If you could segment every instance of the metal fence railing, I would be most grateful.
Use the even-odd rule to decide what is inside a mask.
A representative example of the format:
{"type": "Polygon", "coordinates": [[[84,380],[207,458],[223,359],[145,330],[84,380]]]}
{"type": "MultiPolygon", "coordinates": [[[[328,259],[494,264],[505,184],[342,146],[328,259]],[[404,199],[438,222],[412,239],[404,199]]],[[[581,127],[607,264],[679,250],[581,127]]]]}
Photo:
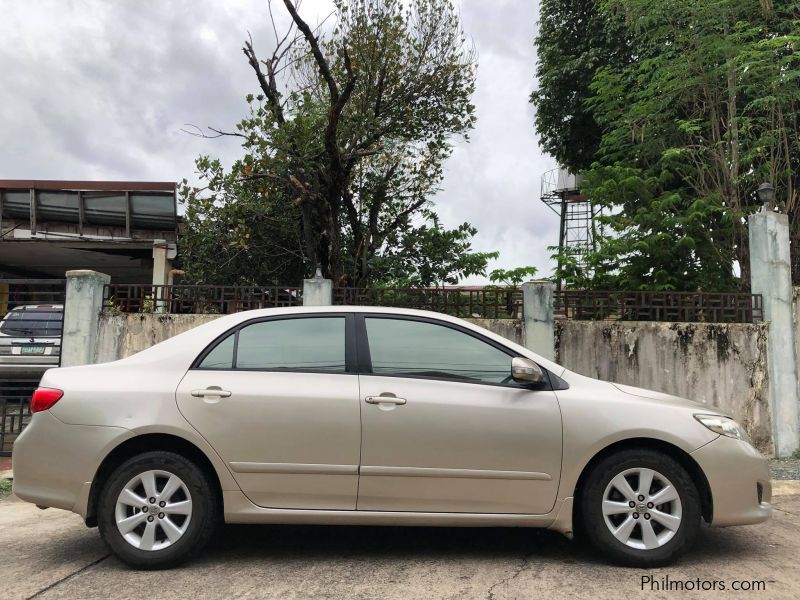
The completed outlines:
{"type": "Polygon", "coordinates": [[[31,380],[0,380],[0,456],[11,456],[12,444],[28,423],[31,417],[30,408],[30,399],[38,382],[31,380]]]}
{"type": "Polygon", "coordinates": [[[302,305],[302,288],[282,286],[249,286],[177,285],[113,284],[105,285],[103,308],[105,312],[139,313],[144,312],[227,314],[253,309],[294,306],[302,305]]]}
{"type": "MultiPolygon", "coordinates": [[[[261,308],[302,306],[302,288],[287,286],[252,286],[176,285],[109,284],[104,287],[104,312],[139,313],[155,312],[166,313],[203,313],[226,314],[261,308]]],[[[333,289],[333,304],[351,306],[361,305],[412,308],[427,310],[463,317],[484,318],[522,318],[522,289],[497,287],[475,288],[365,288],[340,287],[333,289]]]]}
{"type": "Polygon", "coordinates": [[[464,318],[490,318],[494,319],[523,318],[523,298],[521,289],[509,287],[461,288],[359,288],[341,287],[333,289],[333,303],[337,305],[358,306],[381,306],[427,310],[464,318]]]}
{"type": "Polygon", "coordinates": [[[635,291],[563,290],[554,294],[554,314],[563,318],[579,320],[615,320],[681,322],[732,322],[749,323],[763,320],[762,298],[760,294],[688,292],[635,291]]]}
{"type": "MultiPolygon", "coordinates": [[[[554,293],[554,311],[556,317],[579,320],[619,320],[675,322],[756,322],[763,319],[762,298],[760,294],[649,291],[562,290],[554,293]]],[[[142,313],[225,314],[254,309],[302,305],[302,288],[290,286],[247,286],[111,284],[105,286],[104,312],[142,313]]],[[[337,287],[333,288],[333,304],[344,306],[378,306],[427,310],[464,318],[518,319],[523,317],[523,291],[517,287],[487,286],[483,287],[409,288],[389,287],[371,288],[337,287]]]]}

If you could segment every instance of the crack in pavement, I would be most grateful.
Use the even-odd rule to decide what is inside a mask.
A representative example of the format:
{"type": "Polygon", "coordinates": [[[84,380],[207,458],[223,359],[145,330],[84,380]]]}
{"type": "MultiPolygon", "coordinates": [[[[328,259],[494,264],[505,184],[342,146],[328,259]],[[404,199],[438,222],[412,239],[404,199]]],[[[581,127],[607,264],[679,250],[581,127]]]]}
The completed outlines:
{"type": "Polygon", "coordinates": [[[88,564],[74,572],[67,575],[36,592],[30,596],[27,597],[26,600],[31,600],[40,596],[46,592],[65,582],[91,568],[92,567],[97,565],[106,559],[110,557],[110,554],[106,554],[100,558],[88,564]]]}
{"type": "Polygon", "coordinates": [[[496,582],[489,587],[486,594],[486,600],[495,600],[494,590],[499,586],[509,583],[531,567],[530,559],[533,557],[533,553],[523,557],[521,563],[512,574],[496,582]]]}

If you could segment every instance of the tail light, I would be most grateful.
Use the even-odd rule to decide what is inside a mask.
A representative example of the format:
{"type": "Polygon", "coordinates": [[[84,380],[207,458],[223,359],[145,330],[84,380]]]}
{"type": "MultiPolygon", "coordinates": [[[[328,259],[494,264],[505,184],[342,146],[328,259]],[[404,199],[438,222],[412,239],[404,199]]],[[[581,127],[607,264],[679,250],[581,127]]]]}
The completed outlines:
{"type": "Polygon", "coordinates": [[[30,404],[30,409],[31,413],[34,413],[50,409],[63,395],[63,391],[58,389],[50,388],[37,388],[34,392],[30,404]]]}

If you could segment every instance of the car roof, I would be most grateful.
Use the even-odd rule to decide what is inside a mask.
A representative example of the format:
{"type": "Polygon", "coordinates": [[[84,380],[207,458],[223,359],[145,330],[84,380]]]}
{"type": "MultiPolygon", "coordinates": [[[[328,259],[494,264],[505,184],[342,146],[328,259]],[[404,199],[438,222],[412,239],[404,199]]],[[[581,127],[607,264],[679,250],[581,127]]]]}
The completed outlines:
{"type": "MultiPolygon", "coordinates": [[[[148,363],[165,367],[188,369],[191,362],[201,350],[219,336],[244,322],[265,317],[276,317],[284,315],[302,315],[348,313],[377,314],[424,317],[442,322],[449,322],[480,333],[482,335],[535,360],[543,366],[558,375],[564,371],[563,367],[506,338],[486,329],[479,324],[441,313],[414,309],[387,307],[363,306],[299,306],[258,309],[223,315],[195,327],[121,360],[117,363],[136,364],[148,363]]],[[[116,363],[105,363],[111,365],[116,363]]]]}

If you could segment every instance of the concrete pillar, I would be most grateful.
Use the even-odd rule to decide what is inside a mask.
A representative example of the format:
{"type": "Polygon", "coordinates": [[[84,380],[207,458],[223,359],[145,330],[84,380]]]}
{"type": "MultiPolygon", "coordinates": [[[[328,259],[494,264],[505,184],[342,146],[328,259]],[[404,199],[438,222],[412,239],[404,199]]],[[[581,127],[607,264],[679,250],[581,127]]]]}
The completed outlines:
{"type": "Polygon", "coordinates": [[[318,269],[313,279],[304,279],[303,284],[303,306],[328,306],[332,305],[332,296],[333,284],[332,280],[323,278],[318,269]]]}
{"type": "MultiPolygon", "coordinates": [[[[176,255],[176,245],[162,240],[155,240],[153,247],[153,256],[152,285],[156,286],[171,285],[172,260],[176,255]]],[[[153,308],[155,312],[163,312],[165,303],[162,290],[158,288],[154,288],[153,293],[153,308]]]]}
{"type": "Polygon", "coordinates": [[[522,283],[523,297],[525,347],[529,349],[548,360],[555,361],[554,334],[553,295],[555,285],[550,280],[522,283]]]}
{"type": "Polygon", "coordinates": [[[104,286],[110,282],[110,276],[91,270],[72,270],[66,272],[66,291],[64,309],[63,334],[61,345],[61,366],[65,367],[92,364],[94,360],[98,336],[98,321],[103,301],[104,286]]]}
{"type": "Polygon", "coordinates": [[[767,344],[768,352],[769,393],[775,452],[778,457],[787,457],[800,447],[799,421],[800,407],[798,389],[798,375],[793,316],[789,232],[788,216],[763,209],[748,218],[752,293],[762,295],[765,320],[770,321],[767,344]]]}

